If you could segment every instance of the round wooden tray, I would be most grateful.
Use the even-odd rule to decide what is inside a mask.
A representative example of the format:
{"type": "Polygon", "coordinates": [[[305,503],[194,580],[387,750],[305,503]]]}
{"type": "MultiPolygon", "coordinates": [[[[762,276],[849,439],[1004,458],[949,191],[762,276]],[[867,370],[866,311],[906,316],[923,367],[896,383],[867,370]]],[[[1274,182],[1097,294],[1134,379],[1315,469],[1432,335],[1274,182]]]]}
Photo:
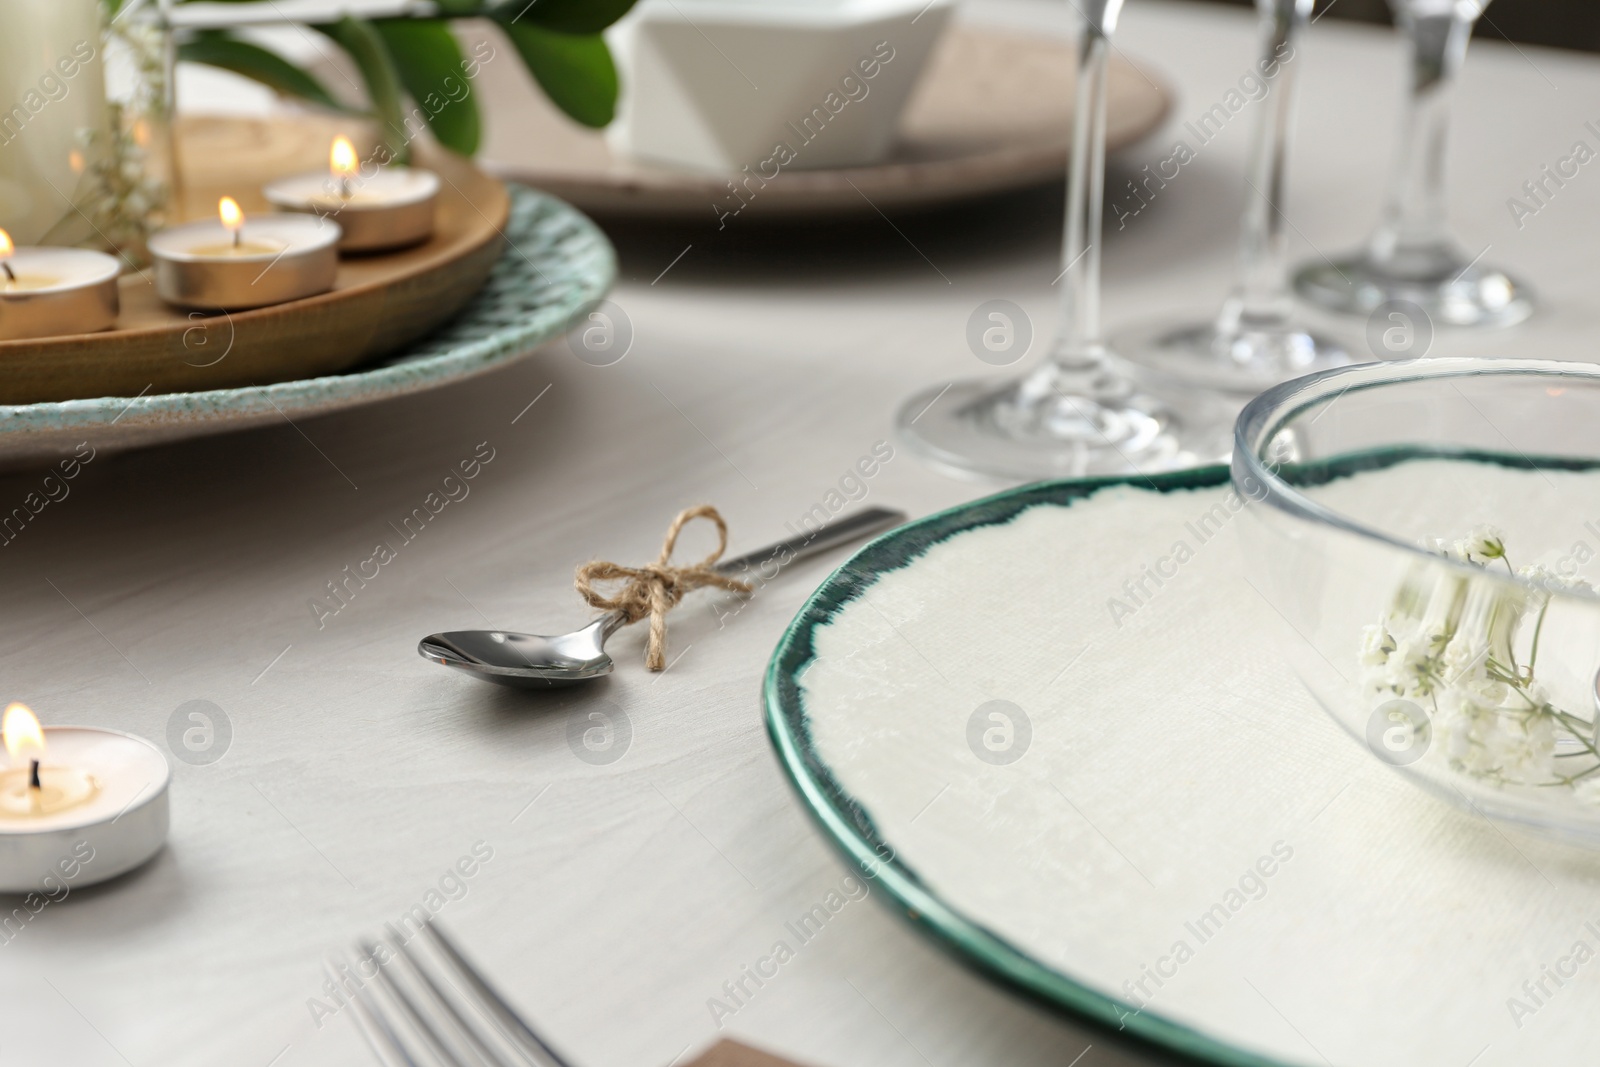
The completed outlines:
{"type": "MultiPolygon", "coordinates": [[[[1070,142],[1075,81],[1075,57],[1072,43],[956,24],[940,40],[903,115],[898,146],[889,162],[856,169],[786,170],[752,199],[740,219],[871,214],[876,208],[930,206],[1034,185],[1063,177],[1070,142]]],[[[726,205],[727,177],[658,167],[614,156],[603,134],[577,127],[554,110],[518,63],[485,64],[477,82],[486,104],[483,166],[495,174],[534,185],[590,213],[622,217],[714,219],[713,205],[726,205]]],[[[1158,78],[1116,54],[1109,67],[1108,146],[1113,149],[1138,141],[1161,125],[1171,106],[1171,95],[1158,78]]]]}
{"type": "Polygon", "coordinates": [[[615,279],[616,259],[610,243],[590,219],[558,200],[515,185],[507,191],[510,203],[503,250],[483,286],[450,322],[394,354],[350,371],[274,383],[192,392],[158,393],[20,405],[0,405],[0,471],[38,466],[73,455],[86,443],[101,454],[267,425],[282,425],[448,385],[527,357],[546,342],[562,336],[599,303],[615,279]]]}
{"type": "MultiPolygon", "coordinates": [[[[165,305],[156,296],[149,271],[127,274],[120,281],[121,313],[117,330],[45,339],[0,342],[0,404],[23,404],[84,398],[176,393],[286,381],[339,372],[394,351],[446,323],[478,292],[500,255],[510,202],[502,185],[456,156],[419,152],[418,162],[443,178],[435,235],[424,244],[389,254],[342,258],[334,290],[318,296],[260,309],[218,314],[187,312],[165,305]]],[[[293,121],[194,117],[180,121],[177,133],[184,184],[181,215],[186,219],[212,216],[221,195],[233,195],[250,215],[271,212],[258,189],[273,177],[325,168],[328,146],[335,133],[347,132],[361,149],[364,132],[321,117],[301,116],[293,121]]]]}

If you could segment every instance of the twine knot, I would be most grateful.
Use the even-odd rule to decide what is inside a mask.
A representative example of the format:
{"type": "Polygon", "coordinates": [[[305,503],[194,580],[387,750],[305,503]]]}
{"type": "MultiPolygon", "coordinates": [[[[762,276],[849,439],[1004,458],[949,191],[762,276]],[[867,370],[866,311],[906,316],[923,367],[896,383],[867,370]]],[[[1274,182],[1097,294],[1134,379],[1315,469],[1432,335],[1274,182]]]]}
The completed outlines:
{"type": "Polygon", "coordinates": [[[720,574],[712,567],[727,548],[727,524],[713,506],[703,505],[680,511],[668,529],[660,555],[654,563],[638,567],[625,567],[615,563],[594,561],[579,566],[575,576],[575,588],[591,606],[622,615],[624,625],[649,617],[650,623],[645,666],[655,672],[665,668],[666,615],[688,593],[700,587],[714,587],[746,594],[753,590],[749,583],[720,574]],[[711,520],[718,529],[718,545],[703,561],[687,566],[673,566],[669,561],[682,528],[697,517],[711,520]],[[606,596],[593,587],[596,582],[626,579],[627,583],[613,596],[606,596]]]}

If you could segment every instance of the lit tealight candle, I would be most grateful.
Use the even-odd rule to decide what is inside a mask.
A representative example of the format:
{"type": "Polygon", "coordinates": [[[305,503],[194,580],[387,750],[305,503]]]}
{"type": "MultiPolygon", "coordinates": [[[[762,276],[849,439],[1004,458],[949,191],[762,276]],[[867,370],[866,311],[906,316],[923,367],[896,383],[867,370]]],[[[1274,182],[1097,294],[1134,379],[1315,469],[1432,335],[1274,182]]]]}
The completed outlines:
{"type": "Polygon", "coordinates": [[[42,247],[15,248],[9,233],[0,228],[0,340],[47,337],[100,331],[114,326],[119,310],[117,279],[120,273],[120,262],[108,255],[85,249],[42,247]]]}
{"type": "Polygon", "coordinates": [[[2,731],[6,750],[13,766],[0,774],[0,815],[19,817],[47,815],[66,810],[92,799],[99,792],[99,786],[93,775],[78,767],[67,767],[42,764],[46,745],[43,731],[37,719],[26,705],[13,702],[4,712],[2,731]]]}
{"type": "Polygon", "coordinates": [[[48,877],[69,877],[73,885],[86,885],[112,878],[149,860],[164,844],[168,825],[168,764],[158,749],[145,739],[114,731],[84,727],[42,727],[29,708],[16,702],[6,708],[0,726],[10,765],[0,773],[0,893],[24,893],[40,889],[48,877]]]}
{"type": "Polygon", "coordinates": [[[248,220],[233,197],[221,198],[217,219],[180,225],[158,232],[149,240],[157,291],[163,300],[181,307],[209,310],[242,309],[272,305],[321,293],[333,288],[337,272],[337,248],[341,227],[329,219],[289,215],[272,215],[248,220]]]}
{"type": "Polygon", "coordinates": [[[440,181],[432,172],[400,166],[362,166],[348,137],[336,137],[330,149],[329,174],[307,173],[274,181],[263,188],[264,198],[281,210],[337,219],[343,230],[340,251],[359,252],[393,249],[418,243],[432,236],[440,181]]]}

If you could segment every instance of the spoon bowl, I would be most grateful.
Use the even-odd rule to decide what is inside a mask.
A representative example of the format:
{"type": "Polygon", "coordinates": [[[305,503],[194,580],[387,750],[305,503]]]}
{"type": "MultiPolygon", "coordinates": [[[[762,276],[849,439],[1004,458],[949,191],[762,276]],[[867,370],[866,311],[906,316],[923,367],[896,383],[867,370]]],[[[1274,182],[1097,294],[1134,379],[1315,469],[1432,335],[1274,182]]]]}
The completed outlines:
{"type": "Polygon", "coordinates": [[[431,661],[506,687],[526,689],[558,688],[611,673],[615,663],[602,646],[610,631],[607,626],[614,618],[608,615],[573,633],[555,636],[533,635],[502,631],[469,630],[438,633],[424,638],[418,645],[419,654],[431,661]]]}

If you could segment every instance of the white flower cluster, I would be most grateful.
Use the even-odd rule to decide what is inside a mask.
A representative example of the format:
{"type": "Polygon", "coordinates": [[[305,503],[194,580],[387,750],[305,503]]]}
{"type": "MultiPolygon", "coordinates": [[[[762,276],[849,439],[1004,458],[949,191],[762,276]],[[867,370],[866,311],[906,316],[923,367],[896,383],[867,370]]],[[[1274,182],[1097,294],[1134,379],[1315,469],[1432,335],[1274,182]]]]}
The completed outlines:
{"type": "Polygon", "coordinates": [[[1493,560],[1505,558],[1504,535],[1496,528],[1485,524],[1473,529],[1466,538],[1450,541],[1440,538],[1430,539],[1424,542],[1423,547],[1437,554],[1463,562],[1469,562],[1486,565],[1493,560]]]}
{"type": "Polygon", "coordinates": [[[1424,546],[1437,554],[1486,569],[1493,561],[1548,590],[1542,593],[1501,581],[1483,580],[1421,564],[1407,577],[1383,621],[1364,629],[1359,657],[1366,696],[1379,700],[1401,698],[1413,701],[1427,713],[1437,750],[1459,771],[1501,784],[1570,785],[1581,799],[1600,804],[1600,757],[1594,750],[1592,725],[1553,706],[1534,676],[1538,630],[1550,601],[1549,591],[1587,587],[1587,583],[1563,578],[1538,565],[1515,571],[1507,560],[1504,536],[1487,525],[1456,541],[1433,540],[1424,546]],[[1517,639],[1528,617],[1535,618],[1526,664],[1517,661],[1517,639]],[[1590,758],[1556,758],[1558,740],[1590,758]]]}

